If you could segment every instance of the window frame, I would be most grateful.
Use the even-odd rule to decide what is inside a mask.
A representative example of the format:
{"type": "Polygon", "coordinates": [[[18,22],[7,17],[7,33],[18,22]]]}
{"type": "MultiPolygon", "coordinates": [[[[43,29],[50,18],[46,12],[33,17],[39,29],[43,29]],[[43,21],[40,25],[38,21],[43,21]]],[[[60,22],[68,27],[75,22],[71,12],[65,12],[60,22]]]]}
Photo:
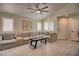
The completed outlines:
{"type": "Polygon", "coordinates": [[[44,26],[43,24],[44,27],[44,31],[50,31],[54,31],[54,22],[53,21],[51,22],[44,22],[44,26]],[[47,24],[49,25],[45,26],[45,23],[49,23],[47,24]],[[45,28],[46,27],[49,28],[46,30],[45,28]],[[51,28],[51,26],[52,26],[52,27],[51,28]]]}
{"type": "Polygon", "coordinates": [[[42,31],[42,22],[37,22],[37,27],[37,31],[42,31]],[[38,24],[40,24],[40,26],[41,26],[39,30],[38,29],[39,28],[38,24]]]}
{"type": "MultiPolygon", "coordinates": [[[[3,25],[3,32],[12,32],[14,29],[14,22],[13,18],[6,17],[2,17],[3,25]],[[11,29],[8,30],[8,29],[5,30],[4,25],[5,27],[7,26],[5,26],[4,21],[7,20],[12,23],[10,23],[12,26],[11,25],[11,29]],[[10,20],[12,21],[9,21],[10,20]]],[[[10,28],[10,27],[7,27],[8,28],[10,28]]],[[[10,24],[8,24],[8,25],[9,25],[10,24]]]]}

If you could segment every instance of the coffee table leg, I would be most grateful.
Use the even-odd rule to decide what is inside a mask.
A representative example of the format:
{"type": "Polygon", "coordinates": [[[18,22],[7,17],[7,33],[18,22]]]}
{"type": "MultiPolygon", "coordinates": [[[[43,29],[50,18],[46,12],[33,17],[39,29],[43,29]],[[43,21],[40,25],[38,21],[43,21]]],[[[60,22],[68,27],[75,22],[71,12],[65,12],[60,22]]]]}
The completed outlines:
{"type": "Polygon", "coordinates": [[[36,40],[34,49],[35,47],[36,49],[37,44],[37,40],[36,40]]]}
{"type": "Polygon", "coordinates": [[[31,39],[30,46],[32,45],[32,41],[31,39]]]}
{"type": "Polygon", "coordinates": [[[47,41],[45,37],[45,44],[47,44],[47,41]]]}
{"type": "Polygon", "coordinates": [[[42,38],[40,41],[42,42],[42,38]]]}

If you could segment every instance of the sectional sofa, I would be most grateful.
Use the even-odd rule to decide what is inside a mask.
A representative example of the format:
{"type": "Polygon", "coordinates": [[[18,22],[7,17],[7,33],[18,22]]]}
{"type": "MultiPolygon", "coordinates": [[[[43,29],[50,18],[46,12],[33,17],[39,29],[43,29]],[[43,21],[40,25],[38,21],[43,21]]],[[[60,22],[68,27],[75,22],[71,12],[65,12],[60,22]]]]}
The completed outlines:
{"type": "Polygon", "coordinates": [[[27,43],[28,40],[17,40],[15,36],[18,34],[15,33],[1,33],[0,36],[2,37],[2,41],[0,38],[0,50],[2,50],[10,48],[19,46],[27,43]]]}
{"type": "MultiPolygon", "coordinates": [[[[20,32],[16,33],[8,32],[6,33],[0,33],[0,51],[3,50],[10,48],[16,47],[19,46],[30,43],[30,39],[29,41],[30,37],[34,36],[33,35],[46,34],[44,35],[49,35],[49,32],[20,32]],[[19,39],[18,41],[17,37],[22,37],[24,39],[19,39]]],[[[50,36],[52,37],[51,34],[50,36]]],[[[50,39],[49,41],[51,41],[50,39]]],[[[53,36],[53,38],[54,38],[54,37],[53,36]]],[[[56,39],[56,38],[55,37],[55,39],[56,39]]]]}

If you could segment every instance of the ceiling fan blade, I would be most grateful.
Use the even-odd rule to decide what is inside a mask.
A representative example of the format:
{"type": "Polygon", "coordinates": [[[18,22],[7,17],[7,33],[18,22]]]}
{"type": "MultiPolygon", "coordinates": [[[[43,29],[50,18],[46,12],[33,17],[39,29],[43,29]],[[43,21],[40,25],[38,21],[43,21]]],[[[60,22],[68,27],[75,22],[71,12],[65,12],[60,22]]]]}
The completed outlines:
{"type": "Polygon", "coordinates": [[[41,4],[45,4],[47,3],[43,3],[41,4]]]}
{"type": "Polygon", "coordinates": [[[41,11],[40,14],[43,14],[41,11]]]}
{"type": "Polygon", "coordinates": [[[36,11],[31,11],[33,12],[29,12],[28,14],[33,13],[36,11]]]}
{"type": "Polygon", "coordinates": [[[40,3],[37,3],[38,7],[40,3]]]}
{"type": "Polygon", "coordinates": [[[44,10],[41,11],[44,12],[48,12],[50,11],[44,10]]]}
{"type": "Polygon", "coordinates": [[[43,14],[41,10],[40,9],[40,14],[43,14]]]}
{"type": "Polygon", "coordinates": [[[44,9],[48,8],[48,6],[47,6],[45,7],[41,8],[44,9]]]}
{"type": "Polygon", "coordinates": [[[29,8],[26,9],[33,10],[35,9],[29,8]]]}
{"type": "Polygon", "coordinates": [[[39,3],[34,5],[36,6],[35,7],[38,9],[39,9],[39,3]]]}

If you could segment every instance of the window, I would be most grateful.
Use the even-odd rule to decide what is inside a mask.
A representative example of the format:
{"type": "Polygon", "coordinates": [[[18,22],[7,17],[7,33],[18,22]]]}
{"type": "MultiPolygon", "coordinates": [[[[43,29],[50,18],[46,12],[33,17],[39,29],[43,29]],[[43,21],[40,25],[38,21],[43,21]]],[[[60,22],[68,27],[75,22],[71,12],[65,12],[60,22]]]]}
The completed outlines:
{"type": "Polygon", "coordinates": [[[3,18],[3,31],[13,31],[13,19],[7,18],[3,18]]]}
{"type": "Polygon", "coordinates": [[[54,31],[54,23],[52,22],[45,22],[44,25],[44,30],[47,31],[54,31]]]}
{"type": "Polygon", "coordinates": [[[52,22],[53,23],[49,23],[49,31],[54,31],[54,23],[52,22]]]}
{"type": "Polygon", "coordinates": [[[42,29],[42,24],[43,23],[39,22],[37,24],[37,31],[41,31],[42,29]]]}
{"type": "Polygon", "coordinates": [[[46,21],[44,24],[44,30],[47,31],[48,31],[48,23],[46,21]]]}

